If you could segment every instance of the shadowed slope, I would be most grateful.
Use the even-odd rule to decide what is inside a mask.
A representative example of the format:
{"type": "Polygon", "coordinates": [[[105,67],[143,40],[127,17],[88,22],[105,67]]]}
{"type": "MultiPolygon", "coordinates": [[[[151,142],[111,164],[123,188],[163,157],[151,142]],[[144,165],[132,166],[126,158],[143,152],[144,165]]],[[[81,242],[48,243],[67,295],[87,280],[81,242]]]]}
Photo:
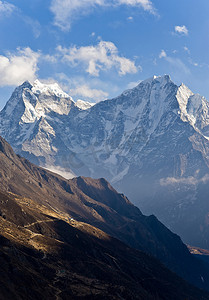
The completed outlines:
{"type": "Polygon", "coordinates": [[[181,241],[179,237],[171,232],[157,220],[154,216],[146,217],[123,195],[116,192],[105,179],[94,180],[90,178],[81,177],[70,180],[66,180],[60,176],[36,166],[15,154],[12,149],[4,139],[0,138],[0,189],[21,195],[21,196],[31,198],[38,203],[43,205],[47,208],[67,218],[70,216],[78,221],[82,221],[95,226],[135,248],[151,254],[157,257],[171,269],[197,286],[204,288],[209,288],[209,278],[208,269],[191,255],[186,247],[181,241]]]}
{"type": "Polygon", "coordinates": [[[16,299],[92,299],[106,299],[173,300],[205,300],[209,299],[209,294],[192,287],[167,269],[156,260],[143,252],[132,249],[118,240],[111,237],[102,231],[88,224],[70,219],[45,207],[30,199],[0,192],[0,275],[0,296],[1,300],[16,299]]]}

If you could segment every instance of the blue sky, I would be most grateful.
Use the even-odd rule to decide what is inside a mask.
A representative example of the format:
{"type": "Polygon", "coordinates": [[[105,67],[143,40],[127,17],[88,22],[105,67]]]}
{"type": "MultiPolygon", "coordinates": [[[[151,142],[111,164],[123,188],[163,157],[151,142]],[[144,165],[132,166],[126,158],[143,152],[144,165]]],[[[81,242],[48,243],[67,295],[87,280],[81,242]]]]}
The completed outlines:
{"type": "Polygon", "coordinates": [[[182,81],[195,92],[204,96],[209,100],[209,7],[209,0],[159,0],[43,0],[27,0],[5,1],[1,0],[0,5],[0,108],[2,108],[16,86],[27,80],[32,82],[37,78],[45,82],[56,82],[75,99],[97,101],[116,96],[126,89],[134,86],[142,80],[157,75],[170,74],[173,81],[179,85],[182,81]]]}

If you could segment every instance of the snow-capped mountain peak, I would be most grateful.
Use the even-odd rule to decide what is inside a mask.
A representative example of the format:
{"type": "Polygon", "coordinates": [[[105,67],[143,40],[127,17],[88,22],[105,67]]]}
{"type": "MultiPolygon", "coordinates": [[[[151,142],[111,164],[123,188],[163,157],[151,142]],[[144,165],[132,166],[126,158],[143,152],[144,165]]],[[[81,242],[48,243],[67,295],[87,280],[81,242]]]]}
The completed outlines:
{"type": "MultiPolygon", "coordinates": [[[[134,164],[141,165],[154,150],[157,154],[153,164],[160,162],[178,143],[177,131],[180,137],[187,133],[186,142],[191,132],[199,134],[204,138],[209,139],[209,111],[208,102],[202,97],[193,93],[184,85],[178,86],[170,80],[170,75],[163,76],[155,76],[143,81],[134,88],[126,91],[116,98],[94,104],[79,100],[75,103],[72,98],[63,92],[57,84],[44,84],[37,80],[32,85],[28,82],[17,88],[5,107],[0,114],[0,134],[10,142],[17,152],[35,156],[40,164],[47,166],[69,167],[78,175],[86,175],[95,177],[106,176],[111,182],[118,182],[125,178],[134,164]],[[169,136],[173,136],[172,144],[169,141],[169,136]],[[160,150],[158,144],[162,144],[160,150]],[[168,144],[163,143],[166,139],[168,144]],[[80,171],[83,167],[85,172],[80,171]],[[161,139],[166,136],[162,142],[161,139]]],[[[200,147],[196,143],[195,148],[200,147]]]]}
{"type": "Polygon", "coordinates": [[[21,90],[26,88],[30,88],[28,89],[32,88],[33,85],[27,80],[26,81],[21,84],[21,85],[16,88],[16,90],[21,90]]]}
{"type": "Polygon", "coordinates": [[[207,100],[203,97],[198,94],[194,94],[188,87],[183,84],[181,84],[177,91],[176,98],[178,102],[179,106],[179,113],[181,117],[182,121],[187,122],[199,133],[205,137],[207,140],[209,137],[209,130],[207,129],[209,124],[209,104],[207,100]]]}
{"type": "Polygon", "coordinates": [[[34,94],[49,93],[54,94],[58,97],[63,98],[69,98],[70,96],[62,90],[58,84],[59,83],[52,83],[50,84],[42,83],[37,79],[36,79],[33,84],[32,91],[34,94]]]}
{"type": "Polygon", "coordinates": [[[0,134],[3,136],[7,135],[7,139],[15,141],[16,145],[22,145],[23,149],[27,148],[23,143],[34,135],[34,130],[36,134],[45,131],[49,135],[54,132],[52,127],[48,121],[54,117],[58,120],[61,115],[68,115],[69,112],[74,105],[74,101],[71,97],[61,90],[58,84],[44,84],[37,80],[32,85],[29,81],[25,81],[23,84],[16,88],[3,110],[0,113],[0,134]]]}
{"type": "Polygon", "coordinates": [[[171,81],[171,79],[169,75],[166,74],[162,76],[158,76],[154,75],[154,76],[142,81],[143,82],[140,82],[138,86],[142,84],[144,85],[147,84],[152,84],[150,85],[159,84],[162,86],[163,86],[169,82],[171,81]]]}
{"type": "Polygon", "coordinates": [[[81,109],[81,110],[85,110],[88,109],[96,104],[97,103],[93,103],[79,99],[78,99],[75,104],[75,106],[81,109]]]}

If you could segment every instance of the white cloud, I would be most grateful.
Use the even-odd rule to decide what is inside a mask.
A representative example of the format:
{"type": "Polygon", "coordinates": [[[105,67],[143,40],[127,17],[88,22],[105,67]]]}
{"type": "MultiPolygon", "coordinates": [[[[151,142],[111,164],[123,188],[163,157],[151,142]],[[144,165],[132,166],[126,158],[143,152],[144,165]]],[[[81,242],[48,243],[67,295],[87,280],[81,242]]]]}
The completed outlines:
{"type": "Polygon", "coordinates": [[[167,55],[165,51],[163,50],[162,49],[159,55],[160,60],[162,58],[168,57],[167,56],[167,55]]]}
{"type": "Polygon", "coordinates": [[[130,6],[137,6],[141,7],[146,11],[151,12],[149,13],[155,14],[156,12],[152,3],[150,0],[117,0],[116,3],[118,3],[120,5],[124,4],[130,6]]]}
{"type": "Polygon", "coordinates": [[[139,7],[152,14],[156,14],[156,11],[151,1],[149,0],[87,0],[83,1],[79,0],[52,0],[50,9],[54,15],[54,24],[64,31],[66,31],[70,29],[71,24],[73,20],[78,18],[89,13],[93,10],[98,7],[116,7],[122,5],[132,6],[135,7],[139,7]]]}
{"type": "Polygon", "coordinates": [[[63,177],[67,179],[71,179],[77,176],[71,171],[67,170],[64,168],[57,166],[55,166],[51,165],[53,166],[48,165],[50,166],[45,166],[46,169],[54,173],[58,174],[63,177]]]}
{"type": "Polygon", "coordinates": [[[69,93],[71,94],[69,95],[75,96],[84,97],[84,99],[89,98],[87,99],[92,99],[98,101],[100,101],[106,99],[108,97],[108,93],[103,91],[99,89],[94,89],[90,88],[87,84],[76,87],[77,88],[71,89],[70,89],[69,93]]]}
{"type": "Polygon", "coordinates": [[[133,17],[131,16],[130,16],[126,19],[129,21],[133,21],[133,17]]]}
{"type": "Polygon", "coordinates": [[[190,58],[189,61],[189,63],[195,67],[202,67],[202,65],[194,61],[190,58]]]}
{"type": "Polygon", "coordinates": [[[96,78],[92,78],[92,79],[87,81],[86,78],[78,76],[74,77],[68,77],[66,74],[62,73],[57,73],[56,76],[59,82],[59,85],[72,96],[74,96],[76,100],[77,99],[82,98],[83,100],[87,100],[91,102],[97,101],[95,102],[101,101],[105,99],[109,96],[108,92],[103,90],[112,90],[111,84],[108,84],[96,78]]]}
{"type": "Polygon", "coordinates": [[[160,179],[160,183],[163,187],[164,186],[177,184],[196,185],[200,183],[206,184],[209,180],[209,174],[207,174],[200,178],[199,179],[192,176],[188,177],[183,177],[179,178],[173,177],[169,177],[160,179]]]}
{"type": "Polygon", "coordinates": [[[76,66],[80,64],[84,65],[86,72],[93,76],[99,76],[100,70],[108,70],[114,67],[117,71],[119,75],[124,75],[128,73],[136,73],[138,70],[136,66],[134,61],[118,55],[118,50],[116,46],[111,42],[101,41],[95,46],[86,46],[78,47],[74,46],[70,48],[63,48],[60,46],[57,47],[58,52],[63,56],[63,60],[71,64],[71,66],[76,66]]]}
{"type": "Polygon", "coordinates": [[[38,69],[37,65],[39,56],[40,56],[39,53],[34,52],[29,48],[26,48],[22,49],[17,49],[17,53],[16,54],[12,54],[10,53],[6,56],[0,55],[0,86],[3,86],[18,85],[25,81],[25,80],[29,80],[33,81],[36,77],[36,73],[38,69]]]}
{"type": "Polygon", "coordinates": [[[180,26],[175,26],[175,32],[179,34],[186,35],[188,35],[188,30],[186,26],[184,25],[180,26]]]}
{"type": "Polygon", "coordinates": [[[57,63],[58,59],[57,61],[57,56],[56,55],[52,55],[46,54],[47,55],[43,55],[42,54],[41,59],[53,64],[53,63],[57,63]]]}
{"type": "Polygon", "coordinates": [[[13,12],[14,10],[15,12],[16,8],[13,4],[11,4],[5,1],[0,1],[0,17],[5,16],[10,16],[13,12]]]}

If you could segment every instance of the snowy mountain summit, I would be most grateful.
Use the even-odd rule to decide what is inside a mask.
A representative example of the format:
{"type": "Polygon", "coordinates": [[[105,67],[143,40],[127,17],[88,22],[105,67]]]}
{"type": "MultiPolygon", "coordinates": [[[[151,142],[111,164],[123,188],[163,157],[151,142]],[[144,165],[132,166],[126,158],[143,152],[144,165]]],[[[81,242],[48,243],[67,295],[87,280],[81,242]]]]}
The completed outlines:
{"type": "Polygon", "coordinates": [[[32,92],[35,94],[39,94],[43,93],[47,94],[48,93],[53,95],[53,94],[57,96],[57,97],[64,98],[69,98],[69,95],[62,90],[57,83],[49,84],[45,84],[41,83],[38,79],[36,80],[35,80],[33,85],[32,88],[32,92]]]}
{"type": "MultiPolygon", "coordinates": [[[[134,88],[126,91],[116,98],[94,104],[80,100],[76,102],[56,84],[44,84],[37,80],[32,84],[27,81],[16,89],[0,114],[0,133],[14,148],[19,153],[26,156],[44,166],[55,166],[73,169],[76,174],[81,175],[105,176],[114,183],[121,181],[134,166],[139,170],[150,155],[159,153],[158,161],[165,160],[164,156],[170,144],[172,156],[179,157],[176,147],[181,135],[187,135],[186,140],[193,150],[204,153],[204,164],[209,166],[209,159],[207,155],[207,145],[204,150],[199,149],[208,143],[209,135],[209,104],[205,98],[193,93],[183,84],[179,87],[172,82],[169,76],[155,76],[142,82],[134,88]],[[66,153],[69,158],[66,165],[66,153]],[[157,146],[161,143],[161,149],[157,146]],[[69,156],[73,154],[73,160],[69,156]]],[[[179,171],[182,175],[187,172],[187,168],[183,168],[181,163],[179,171]]],[[[169,170],[167,176],[173,176],[173,171],[169,170]]]]}
{"type": "Polygon", "coordinates": [[[16,151],[27,154],[28,151],[31,160],[37,162],[36,155],[42,158],[37,160],[43,165],[46,166],[55,171],[62,171],[61,166],[57,169],[54,165],[51,156],[58,151],[56,147],[51,141],[56,139],[56,132],[51,123],[52,121],[56,123],[55,127],[59,127],[59,124],[63,122],[62,117],[68,115],[71,109],[83,110],[90,107],[94,104],[80,100],[75,103],[71,97],[61,89],[57,83],[47,84],[41,83],[38,79],[32,84],[28,81],[25,82],[20,86],[16,88],[6,105],[0,114],[0,134],[7,137],[13,144],[16,151]],[[28,141],[31,140],[30,146],[28,141]],[[30,151],[30,147],[34,150],[30,151]],[[45,160],[45,155],[47,156],[45,160]]]}
{"type": "MultiPolygon", "coordinates": [[[[126,194],[147,213],[155,213],[171,226],[162,216],[162,213],[158,211],[161,206],[158,201],[153,202],[160,189],[167,192],[174,186],[184,184],[190,192],[187,196],[187,204],[191,205],[196,201],[194,189],[200,184],[205,184],[209,179],[209,104],[205,98],[193,92],[183,84],[177,86],[168,75],[163,76],[155,76],[142,82],[132,89],[126,91],[114,99],[102,101],[93,105],[80,100],[75,103],[72,98],[62,91],[57,84],[47,85],[37,81],[33,84],[26,82],[17,87],[0,115],[0,133],[13,147],[15,151],[39,165],[62,172],[95,177],[105,177],[117,188],[126,194]]],[[[178,203],[174,202],[165,215],[172,216],[173,210],[178,211],[177,207],[182,207],[182,202],[178,203]]]]}

